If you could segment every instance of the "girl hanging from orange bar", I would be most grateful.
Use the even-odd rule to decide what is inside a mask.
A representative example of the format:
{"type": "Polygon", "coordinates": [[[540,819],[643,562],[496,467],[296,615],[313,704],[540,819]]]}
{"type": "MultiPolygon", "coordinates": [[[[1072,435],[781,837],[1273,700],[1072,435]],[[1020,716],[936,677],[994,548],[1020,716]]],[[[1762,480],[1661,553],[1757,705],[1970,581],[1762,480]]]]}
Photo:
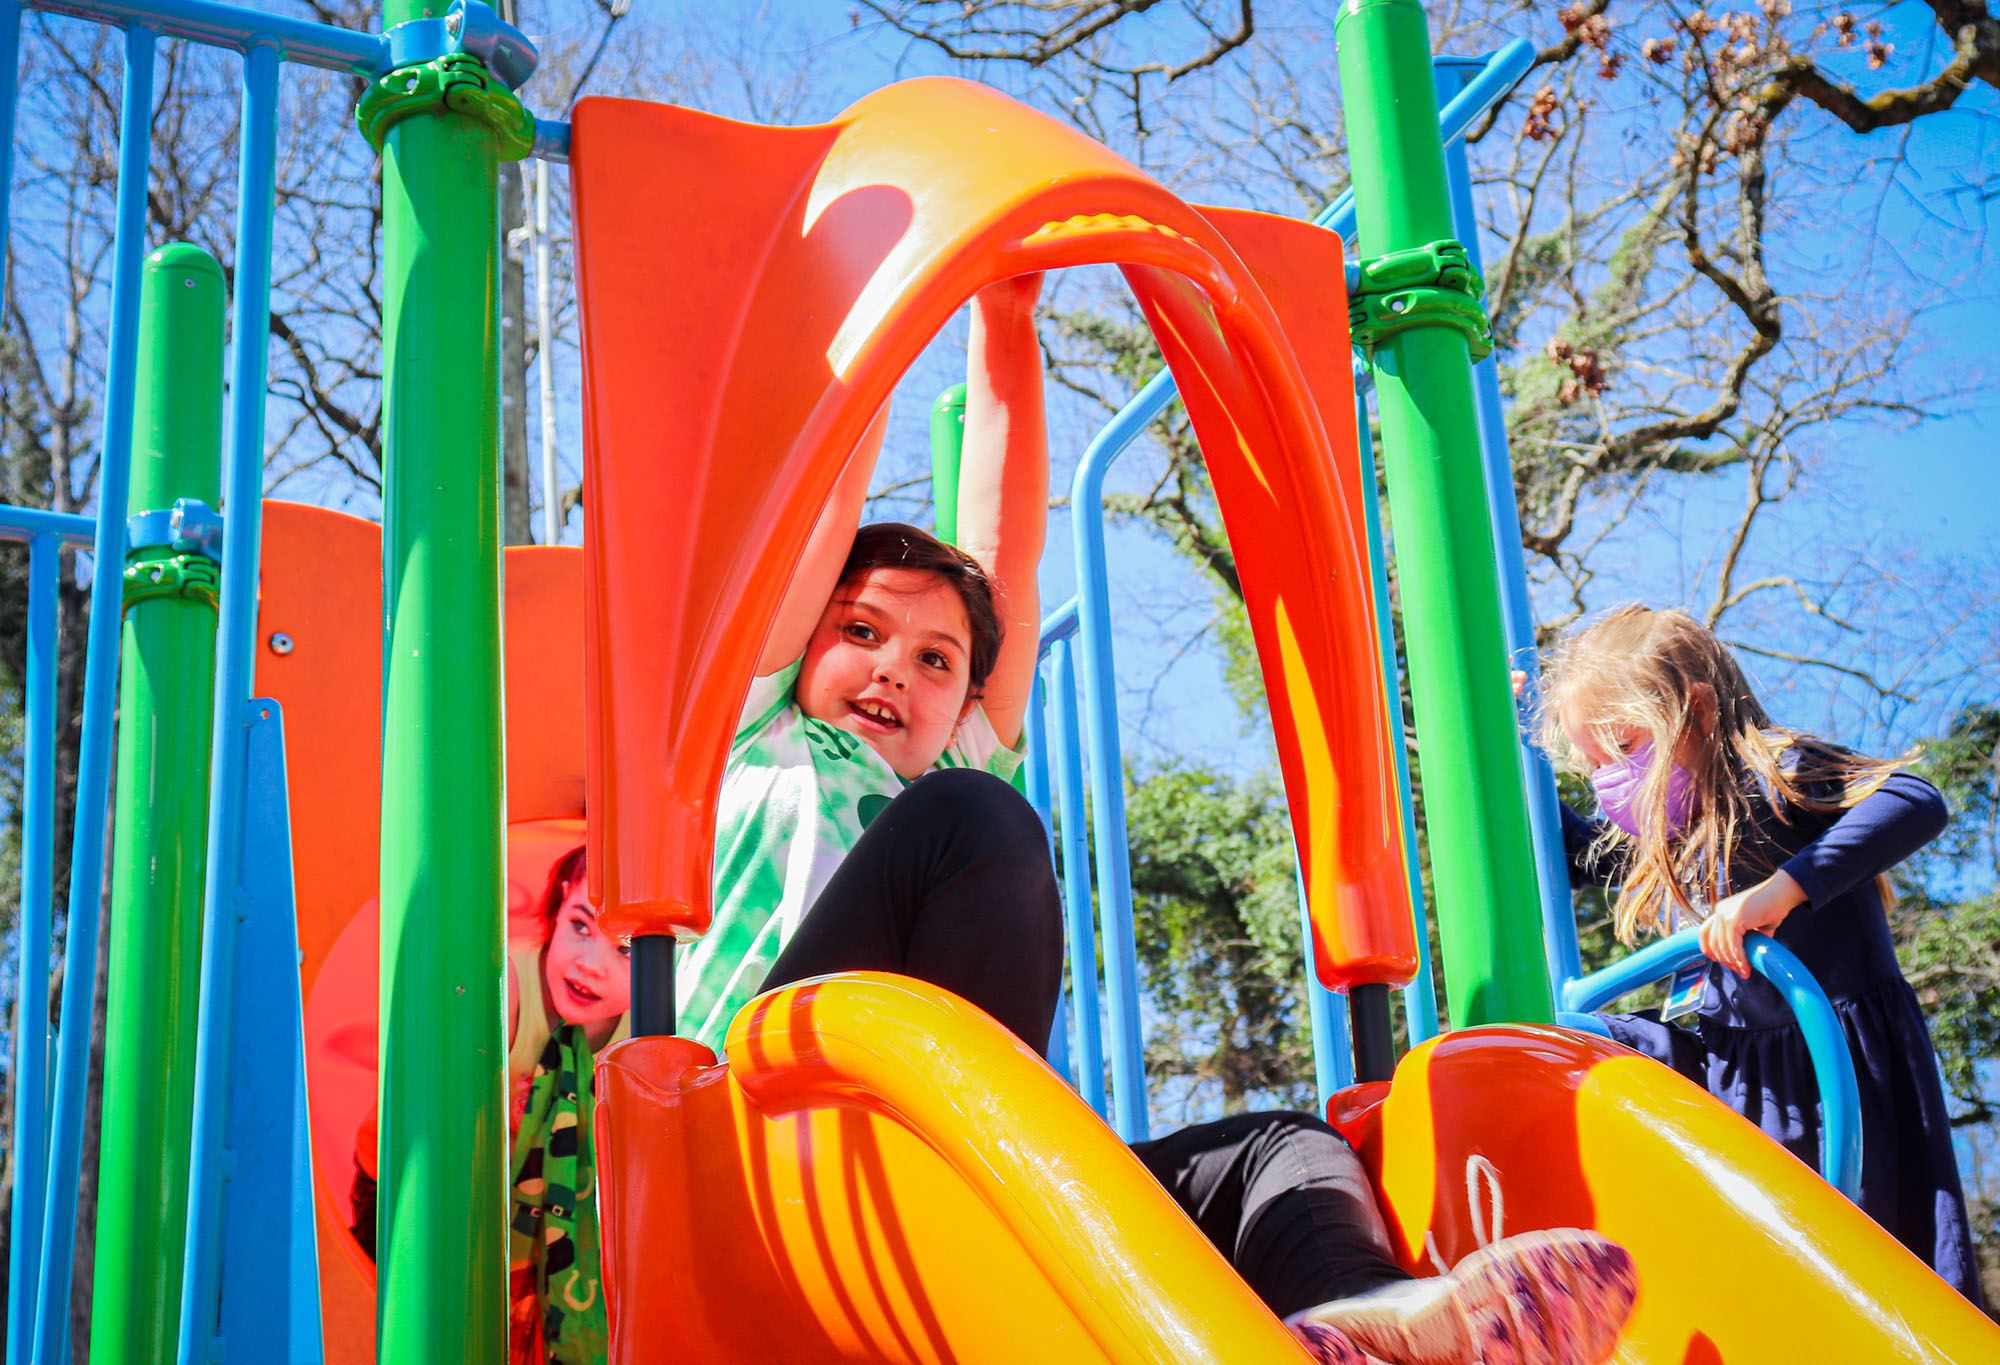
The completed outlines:
{"type": "MultiPolygon", "coordinates": [[[[1010,787],[1035,670],[1048,467],[1034,312],[1038,275],[992,285],[973,301],[958,522],[962,549],[900,523],[856,528],[887,415],[878,418],[822,514],[782,605],[736,731],[717,809],[715,916],[706,936],[682,954],[677,985],[688,1033],[718,1047],[735,1012],[760,992],[829,972],[876,969],[919,977],[977,1004],[1039,1053],[1055,1022],[1063,956],[1059,901],[1041,820],[1010,787]]],[[[1525,1234],[1488,1247],[1441,1278],[1414,1281],[1395,1263],[1371,1187],[1359,1161],[1333,1129],[1310,1114],[1266,1113],[1231,1117],[1134,1146],[1134,1153],[1319,1361],[1499,1362],[1598,1362],[1610,1351],[1636,1292],[1629,1256],[1596,1234],[1568,1230],[1525,1234]]]]}

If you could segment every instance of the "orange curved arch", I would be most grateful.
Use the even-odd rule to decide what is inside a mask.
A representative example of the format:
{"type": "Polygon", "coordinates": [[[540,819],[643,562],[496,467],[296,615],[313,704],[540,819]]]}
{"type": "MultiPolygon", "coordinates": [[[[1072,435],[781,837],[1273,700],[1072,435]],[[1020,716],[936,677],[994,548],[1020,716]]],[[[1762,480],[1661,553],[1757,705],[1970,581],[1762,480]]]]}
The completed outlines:
{"type": "Polygon", "coordinates": [[[1311,295],[1340,306],[1340,248],[1331,234],[1250,214],[1203,215],[1100,144],[1008,98],[965,81],[929,78],[887,87],[820,128],[773,129],[632,101],[584,100],[572,118],[572,165],[585,388],[593,890],[622,929],[696,935],[709,924],[713,801],[738,708],[786,581],[849,449],[919,350],[978,288],[1015,274],[1087,264],[1121,264],[1182,386],[1242,572],[1320,940],[1320,974],[1331,984],[1407,981],[1416,964],[1364,550],[1359,537],[1348,391],[1324,380],[1347,366],[1344,324],[1292,338],[1235,241],[1275,280],[1312,280],[1311,295]]]}

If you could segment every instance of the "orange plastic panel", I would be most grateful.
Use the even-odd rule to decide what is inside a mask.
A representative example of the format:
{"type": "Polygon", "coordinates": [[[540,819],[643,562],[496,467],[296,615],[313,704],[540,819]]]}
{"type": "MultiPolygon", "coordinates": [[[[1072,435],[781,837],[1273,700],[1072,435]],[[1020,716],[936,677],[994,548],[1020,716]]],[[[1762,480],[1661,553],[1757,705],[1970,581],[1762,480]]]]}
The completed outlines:
{"type": "MultiPolygon", "coordinates": [[[[1318,414],[1322,431],[1278,440],[1323,440],[1331,469],[1310,460],[1267,477],[1253,462],[1208,459],[1259,646],[1307,882],[1318,977],[1336,991],[1367,983],[1408,984],[1416,968],[1415,926],[1407,895],[1375,895],[1373,885],[1329,886],[1344,870],[1363,866],[1376,876],[1381,858],[1404,864],[1400,795],[1386,746],[1379,761],[1358,744],[1343,753],[1361,713],[1327,711],[1341,696],[1325,677],[1326,658],[1291,647],[1291,618],[1314,605],[1308,586],[1339,578],[1343,592],[1326,624],[1348,656],[1376,650],[1373,617],[1358,625],[1350,613],[1373,605],[1364,532],[1372,473],[1356,449],[1352,352],[1344,285],[1344,258],[1339,235],[1295,218],[1205,206],[1201,211],[1242,259],[1275,313],[1312,401],[1299,412],[1304,420],[1318,414]],[[1371,777],[1383,787],[1378,801],[1355,802],[1344,776],[1357,783],[1371,777]],[[1299,534],[1299,509],[1317,533],[1299,534]]],[[[1219,395],[1184,383],[1181,390],[1206,452],[1214,448],[1209,432],[1228,418],[1211,410],[1219,395]]],[[[1378,706],[1372,718],[1390,742],[1389,715],[1378,706]]]]}
{"type": "Polygon", "coordinates": [[[644,1038],[614,1046],[598,1064],[600,1194],[614,1362],[957,1362],[961,1365],[1079,1362],[1299,1362],[1305,1355],[1111,1132],[1050,1070],[989,1018],[939,990],[901,978],[857,974],[824,979],[763,997],[739,1015],[725,1042],[734,1067],[716,1067],[708,1050],[684,1039],[644,1038]]]}
{"type": "MultiPolygon", "coordinates": [[[[1327,935],[1332,980],[1406,980],[1415,962],[1365,558],[1341,508],[1354,505],[1314,401],[1317,377],[1347,361],[1343,329],[1313,326],[1314,365],[1306,370],[1230,234],[1252,243],[1270,275],[1291,282],[1279,249],[1307,248],[1315,290],[1339,297],[1339,249],[1235,215],[1227,233],[1100,144],[997,93],[962,81],[927,79],[889,86],[822,128],[770,129],[634,101],[584,100],[572,119],[572,155],[584,361],[591,657],[592,878],[610,920],[629,931],[699,933],[709,924],[713,797],[754,660],[813,521],[849,451],[902,372],[957,308],[985,284],[1019,273],[1101,262],[1124,265],[1188,399],[1243,572],[1314,905],[1344,927],[1327,935]]],[[[1346,399],[1332,441],[1350,440],[1346,399]]]]}
{"type": "Polygon", "coordinates": [[[367,1033],[367,1056],[372,1060],[375,1010],[374,975],[318,993],[327,960],[358,910],[376,897],[379,853],[381,564],[379,527],[341,513],[272,500],[264,508],[255,691],[283,704],[302,984],[306,1004],[308,1092],[312,1121],[323,1328],[327,1365],[360,1365],[373,1359],[375,1294],[346,1230],[345,1181],[352,1168],[353,1123],[341,1140],[325,1141],[321,1118],[330,1099],[338,1111],[354,1083],[326,1064],[327,1039],[313,1037],[314,1008],[332,1006],[367,1033]],[[280,656],[270,643],[278,633],[291,638],[292,652],[280,656]],[[338,1207],[328,1195],[331,1182],[344,1198],[338,1207]]]}
{"type": "MultiPolygon", "coordinates": [[[[375,1293],[371,1269],[347,1232],[356,1132],[374,1105],[377,1018],[381,629],[381,549],[379,525],[325,509],[274,501],[265,505],[255,690],[284,706],[320,1254],[324,1330],[328,1365],[356,1365],[373,1359],[375,1293]],[[291,644],[282,655],[270,643],[281,633],[291,644]]],[[[582,555],[577,549],[526,547],[505,552],[510,931],[529,928],[552,862],[582,839],[583,753],[582,555]]]]}
{"type": "Polygon", "coordinates": [[[1816,1174],[1736,1114],[1674,1072],[1604,1040],[1550,1028],[1510,1027],[1468,1030],[1428,1043],[1403,1059],[1389,1093],[1336,1098],[1329,1117],[1354,1141],[1376,1178],[1391,1229],[1407,1266],[1434,1274],[1425,1240],[1452,1263],[1488,1237],[1553,1225],[1596,1227],[1633,1251],[1642,1280],[1637,1308],[1622,1338],[1620,1359],[1675,1365],[1763,1365],[1784,1361],[2000,1361],[2000,1330],[1816,1174]]]}

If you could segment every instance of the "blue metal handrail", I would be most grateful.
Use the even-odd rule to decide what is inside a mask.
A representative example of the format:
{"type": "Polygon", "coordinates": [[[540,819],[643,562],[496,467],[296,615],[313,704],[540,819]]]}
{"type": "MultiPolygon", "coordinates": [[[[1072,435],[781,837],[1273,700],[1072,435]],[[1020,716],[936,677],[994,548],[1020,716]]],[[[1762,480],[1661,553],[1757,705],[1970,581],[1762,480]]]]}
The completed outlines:
{"type": "Polygon", "coordinates": [[[20,893],[16,951],[17,1010],[14,1049],[15,1110],[10,1138],[15,1186],[10,1232],[8,1332],[8,1360],[22,1359],[33,1322],[34,1288],[39,1281],[48,1160],[48,1063],[52,1039],[43,1004],[48,998],[54,853],[57,603],[62,548],[85,548],[94,542],[96,519],[25,507],[0,506],[0,540],[24,542],[29,546],[20,893]]]}
{"type": "MultiPolygon", "coordinates": [[[[1053,868],[1057,857],[1056,828],[1053,802],[1047,688],[1040,666],[1046,656],[1045,646],[1033,676],[1030,702],[1024,716],[1022,733],[1024,793],[1043,825],[1053,868]]],[[[1072,989],[1060,993],[1046,1057],[1050,1067],[1077,1084],[1069,1044],[1072,989]]],[[[1095,999],[1093,976],[1091,998],[1095,999]]]]}
{"type": "MultiPolygon", "coordinates": [[[[1821,1170],[1827,1181],[1853,1201],[1859,1199],[1862,1156],[1858,1080],[1845,1032],[1823,989],[1791,950],[1763,933],[1749,933],[1744,942],[1750,965],[1784,995],[1804,1036],[1821,1096],[1821,1170]]],[[[1563,984],[1558,995],[1565,1011],[1594,1012],[1625,994],[1703,959],[1696,928],[1686,929],[1657,941],[1606,968],[1563,984]]]]}
{"type": "Polygon", "coordinates": [[[1102,997],[1091,882],[1085,798],[1085,756],[1077,694],[1073,641],[1064,634],[1050,642],[1050,689],[1055,712],[1051,756],[1056,775],[1067,954],[1071,965],[1072,998],[1076,1045],[1072,1052],[1073,1076],[1080,1093],[1102,1117],[1110,1117],[1104,1065],[1102,997]]]}
{"type": "Polygon", "coordinates": [[[0,540],[33,544],[36,540],[46,538],[57,544],[87,549],[94,544],[97,522],[95,517],[61,513],[38,508],[0,504],[0,540]]]}
{"type": "Polygon", "coordinates": [[[48,1168],[33,1328],[35,1361],[54,1362],[67,1358],[75,1221],[95,980],[121,625],[120,599],[138,360],[138,324],[153,103],[155,34],[137,25],[127,30],[117,186],[110,334],[93,564],[94,610],[89,621],[73,827],[64,974],[48,1157],[48,1168]]]}
{"type": "MultiPolygon", "coordinates": [[[[1118,734],[1103,501],[1104,483],[1112,462],[1162,413],[1178,391],[1171,375],[1164,371],[1152,377],[1088,444],[1071,485],[1072,528],[1078,583],[1077,603],[1084,698],[1092,739],[1089,768],[1097,874],[1106,937],[1105,978],[1110,1001],[1114,1126],[1129,1141],[1145,1137],[1146,1122],[1132,919],[1128,837],[1122,799],[1123,764],[1118,734]]],[[[1534,45],[1519,39],[1491,55],[1475,78],[1439,112],[1440,134],[1447,144],[1462,138],[1469,125],[1508,92],[1533,65],[1534,45]]],[[[1350,189],[1311,220],[1350,239],[1355,231],[1354,201],[1350,189]]],[[[1426,972],[1405,991],[1406,1012],[1419,1024],[1427,1007],[1434,1012],[1434,995],[1426,972]]],[[[1418,941],[1427,941],[1427,930],[1419,924],[1418,941]]]]}
{"type": "Polygon", "coordinates": [[[261,546],[263,444],[268,355],[263,336],[269,311],[272,207],[275,199],[276,119],[280,54],[274,45],[260,42],[248,51],[243,74],[237,236],[239,260],[233,301],[229,439],[224,491],[229,530],[223,548],[211,743],[208,840],[206,845],[199,1025],[196,1042],[196,1096],[191,1129],[189,1186],[180,1315],[180,1353],[183,1360],[203,1359],[210,1352],[220,1294],[222,1186],[229,1157],[225,1150],[239,896],[242,880],[245,777],[255,659],[257,577],[261,546]]]}
{"type": "Polygon", "coordinates": [[[387,37],[205,0],[26,0],[30,8],[124,28],[146,26],[157,35],[242,52],[263,41],[281,45],[285,61],[349,74],[372,75],[386,69],[389,62],[387,37]]]}
{"type": "MultiPolygon", "coordinates": [[[[37,531],[27,536],[30,557],[27,612],[20,907],[17,928],[15,1111],[11,1136],[15,1185],[9,1262],[8,1361],[25,1358],[40,1274],[48,1158],[49,1119],[48,1068],[52,1041],[46,1011],[53,891],[58,573],[63,544],[89,544],[93,526],[92,520],[39,513],[35,519],[81,523],[67,530],[37,531]]],[[[20,518],[0,532],[14,539],[20,518]]]]}

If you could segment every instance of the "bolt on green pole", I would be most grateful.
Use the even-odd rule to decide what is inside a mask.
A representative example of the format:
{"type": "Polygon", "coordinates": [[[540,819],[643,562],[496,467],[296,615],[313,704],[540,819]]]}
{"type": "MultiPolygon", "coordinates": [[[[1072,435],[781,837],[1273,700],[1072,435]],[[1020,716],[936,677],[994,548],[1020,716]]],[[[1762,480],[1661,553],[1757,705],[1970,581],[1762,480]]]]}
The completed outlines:
{"type": "MultiPolygon", "coordinates": [[[[507,1199],[503,967],[504,847],[498,352],[499,161],[524,156],[532,145],[533,119],[476,57],[458,52],[387,73],[362,97],[356,120],[384,158],[384,602],[377,1357],[384,1365],[427,1365],[440,1360],[496,1361],[505,1358],[507,1199]]],[[[418,0],[386,0],[386,24],[426,17],[418,0]]]]}
{"type": "Polygon", "coordinates": [[[933,402],[930,415],[930,436],[935,524],[937,538],[955,545],[959,478],[964,438],[964,422],[967,388],[962,382],[944,389],[933,402]]]}
{"type": "Polygon", "coordinates": [[[1544,960],[1528,817],[1518,778],[1517,725],[1484,487],[1471,368],[1471,346],[1489,347],[1479,281],[1455,242],[1436,107],[1425,13],[1419,0],[1343,0],[1336,18],[1338,57],[1362,259],[1363,289],[1349,302],[1358,344],[1368,344],[1382,432],[1446,981],[1453,1024],[1552,1021],[1553,1001],[1544,960]]]}
{"type": "MultiPolygon", "coordinates": [[[[176,551],[164,514],[133,539],[125,567],[121,695],[98,1210],[91,1343],[93,1360],[143,1365],[173,1358],[177,1338],[194,1074],[219,565],[201,553],[176,551]]],[[[180,498],[219,501],[226,290],[222,269],[205,250],[181,242],[157,249],[142,270],[130,501],[135,513],[165,513],[180,498]]]]}

